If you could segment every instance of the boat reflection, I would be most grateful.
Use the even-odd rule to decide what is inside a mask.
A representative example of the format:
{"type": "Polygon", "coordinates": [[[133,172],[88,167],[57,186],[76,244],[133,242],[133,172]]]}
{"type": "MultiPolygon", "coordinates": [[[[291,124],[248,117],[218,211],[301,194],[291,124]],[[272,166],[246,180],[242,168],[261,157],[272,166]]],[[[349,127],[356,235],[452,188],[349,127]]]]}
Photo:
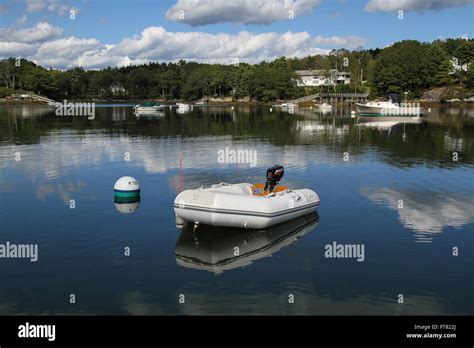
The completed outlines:
{"type": "Polygon", "coordinates": [[[201,225],[194,231],[193,224],[187,223],[183,226],[178,228],[181,232],[176,244],[175,253],[177,264],[183,267],[209,271],[217,274],[252,264],[256,260],[267,257],[277,252],[284,247],[289,245],[314,229],[319,221],[319,214],[315,212],[263,230],[251,230],[235,228],[229,228],[201,225]]]}
{"type": "Polygon", "coordinates": [[[399,125],[410,124],[420,124],[426,121],[426,118],[422,117],[392,117],[394,116],[386,117],[365,117],[357,116],[357,125],[360,126],[372,128],[376,128],[380,130],[387,129],[387,130],[399,125]]]}
{"type": "Polygon", "coordinates": [[[145,119],[143,118],[149,119],[156,118],[160,118],[165,116],[165,113],[162,111],[154,111],[152,112],[134,112],[134,115],[138,118],[140,118],[145,119]]]}

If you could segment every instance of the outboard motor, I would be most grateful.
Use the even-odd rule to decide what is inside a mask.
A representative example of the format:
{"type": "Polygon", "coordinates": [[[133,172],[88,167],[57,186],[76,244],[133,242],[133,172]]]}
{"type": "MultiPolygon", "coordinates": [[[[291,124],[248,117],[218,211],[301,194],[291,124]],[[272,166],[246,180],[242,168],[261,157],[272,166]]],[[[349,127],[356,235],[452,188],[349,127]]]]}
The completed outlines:
{"type": "Polygon", "coordinates": [[[276,165],[266,170],[268,171],[266,173],[266,179],[264,192],[272,193],[275,187],[282,178],[284,174],[284,167],[280,165],[276,165]]]}

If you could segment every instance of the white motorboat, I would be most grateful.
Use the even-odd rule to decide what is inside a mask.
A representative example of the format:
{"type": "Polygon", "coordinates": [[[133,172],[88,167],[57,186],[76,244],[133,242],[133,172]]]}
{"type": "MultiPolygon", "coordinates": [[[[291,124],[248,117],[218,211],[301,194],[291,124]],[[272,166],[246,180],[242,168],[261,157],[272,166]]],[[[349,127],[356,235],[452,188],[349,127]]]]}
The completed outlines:
{"type": "Polygon", "coordinates": [[[267,170],[267,180],[265,184],[254,184],[246,183],[234,184],[222,183],[213,185],[209,188],[201,188],[193,190],[185,190],[176,197],[174,203],[174,208],[177,218],[191,222],[219,226],[251,228],[264,228],[314,212],[320,201],[317,193],[309,189],[292,190],[284,186],[276,186],[283,175],[283,166],[275,166],[267,170]]]}
{"type": "Polygon", "coordinates": [[[192,109],[191,105],[182,103],[176,103],[177,108],[176,111],[179,114],[183,114],[187,113],[192,109]]]}
{"type": "Polygon", "coordinates": [[[408,102],[397,103],[392,100],[390,96],[388,99],[384,101],[376,101],[368,102],[364,104],[360,103],[356,103],[357,109],[359,116],[374,117],[420,117],[425,113],[418,103],[406,103],[408,102]]]}
{"type": "Polygon", "coordinates": [[[259,229],[253,230],[226,227],[202,226],[195,232],[192,224],[188,223],[182,226],[177,226],[180,231],[179,237],[176,243],[175,252],[176,262],[180,266],[197,270],[208,271],[219,275],[225,271],[247,266],[260,259],[273,255],[283,248],[290,245],[316,228],[319,218],[317,211],[263,230],[259,229]]]}
{"type": "Polygon", "coordinates": [[[356,103],[358,113],[361,115],[384,115],[391,114],[395,110],[401,109],[397,102],[395,103],[390,99],[386,101],[376,101],[368,102],[364,104],[360,103],[356,103]]]}
{"type": "Polygon", "coordinates": [[[184,110],[188,110],[192,107],[188,104],[180,103],[176,103],[177,108],[180,109],[184,110]]]}
{"type": "Polygon", "coordinates": [[[158,103],[147,103],[144,105],[140,105],[138,104],[133,107],[134,112],[138,114],[155,114],[159,112],[159,111],[163,109],[163,106],[158,103]]]}

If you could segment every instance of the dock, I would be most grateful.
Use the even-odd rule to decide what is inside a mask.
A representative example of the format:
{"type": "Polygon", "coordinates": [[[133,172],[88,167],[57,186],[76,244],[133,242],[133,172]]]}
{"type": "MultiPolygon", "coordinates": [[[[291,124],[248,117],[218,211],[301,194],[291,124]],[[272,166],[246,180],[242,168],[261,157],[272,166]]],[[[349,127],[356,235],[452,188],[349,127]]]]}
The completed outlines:
{"type": "Polygon", "coordinates": [[[317,99],[327,103],[334,104],[351,104],[357,102],[366,102],[368,97],[368,93],[317,93],[312,95],[306,96],[289,101],[288,103],[292,103],[296,104],[300,103],[313,101],[317,99]]]}

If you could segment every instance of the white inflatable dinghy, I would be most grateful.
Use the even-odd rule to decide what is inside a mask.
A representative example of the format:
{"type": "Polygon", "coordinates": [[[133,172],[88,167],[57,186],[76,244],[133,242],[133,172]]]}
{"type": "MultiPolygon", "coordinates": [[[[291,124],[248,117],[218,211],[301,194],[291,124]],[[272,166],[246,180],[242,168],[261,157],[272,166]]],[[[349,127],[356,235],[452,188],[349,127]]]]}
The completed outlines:
{"type": "Polygon", "coordinates": [[[292,190],[285,187],[276,187],[276,183],[283,177],[283,167],[277,166],[267,169],[267,180],[264,191],[262,183],[253,185],[248,183],[233,184],[223,183],[213,185],[209,188],[201,188],[193,190],[185,190],[178,195],[174,202],[174,209],[177,217],[190,222],[200,223],[218,226],[224,226],[259,229],[264,228],[314,212],[320,201],[318,195],[310,189],[304,189],[292,190]]]}

